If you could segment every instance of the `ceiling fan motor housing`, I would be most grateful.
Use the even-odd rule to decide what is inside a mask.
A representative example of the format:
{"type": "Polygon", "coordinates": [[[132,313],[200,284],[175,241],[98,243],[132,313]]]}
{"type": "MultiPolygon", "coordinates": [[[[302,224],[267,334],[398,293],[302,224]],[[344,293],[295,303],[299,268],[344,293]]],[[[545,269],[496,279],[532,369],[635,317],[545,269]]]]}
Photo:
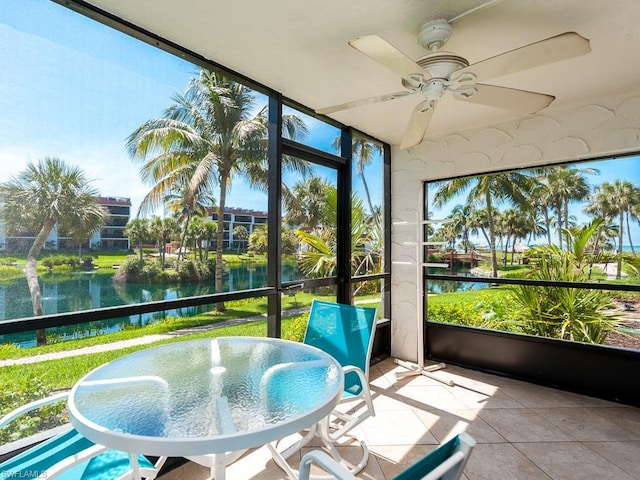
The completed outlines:
{"type": "Polygon", "coordinates": [[[419,34],[418,37],[419,42],[422,47],[428,50],[433,51],[437,50],[442,47],[450,37],[452,29],[448,21],[444,19],[438,19],[428,22],[423,25],[419,34]]]}

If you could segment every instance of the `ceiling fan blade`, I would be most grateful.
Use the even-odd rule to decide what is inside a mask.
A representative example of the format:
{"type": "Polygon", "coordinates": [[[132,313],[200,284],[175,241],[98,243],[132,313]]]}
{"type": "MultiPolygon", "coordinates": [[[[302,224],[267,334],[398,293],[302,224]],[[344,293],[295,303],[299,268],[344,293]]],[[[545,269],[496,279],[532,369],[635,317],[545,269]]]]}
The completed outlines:
{"type": "Polygon", "coordinates": [[[316,113],[321,114],[328,114],[343,110],[361,106],[373,104],[411,95],[418,92],[404,91],[394,93],[376,96],[327,107],[315,110],[316,113]]]}
{"type": "Polygon", "coordinates": [[[437,102],[435,101],[425,100],[417,105],[414,110],[408,125],[400,147],[402,149],[406,149],[415,146],[422,142],[433,114],[437,102]]]}
{"type": "Polygon", "coordinates": [[[502,108],[528,114],[536,112],[548,106],[556,97],[550,95],[504,87],[482,84],[475,84],[471,86],[476,90],[476,93],[470,97],[466,97],[454,94],[454,98],[458,100],[502,108]]]}
{"type": "Polygon", "coordinates": [[[376,35],[370,35],[357,38],[348,42],[350,46],[363,53],[406,80],[412,74],[418,74],[423,75],[426,79],[430,77],[420,66],[407,56],[385,40],[376,35]]]}
{"type": "Polygon", "coordinates": [[[481,61],[456,71],[454,75],[470,72],[476,75],[475,82],[481,82],[490,79],[563,60],[586,54],[591,51],[589,41],[575,32],[567,32],[501,54],[481,61]]]}

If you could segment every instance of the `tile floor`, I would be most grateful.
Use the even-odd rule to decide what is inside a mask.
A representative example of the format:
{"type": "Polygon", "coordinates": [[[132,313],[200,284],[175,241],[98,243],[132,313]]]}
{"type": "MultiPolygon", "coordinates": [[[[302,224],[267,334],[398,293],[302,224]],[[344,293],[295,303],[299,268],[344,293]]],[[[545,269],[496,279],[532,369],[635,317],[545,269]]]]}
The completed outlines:
{"type": "MultiPolygon", "coordinates": [[[[370,380],[377,416],[365,420],[356,434],[368,444],[371,454],[367,467],[357,477],[361,479],[386,480],[419,459],[455,433],[466,431],[478,441],[464,472],[464,479],[590,480],[611,479],[621,480],[640,479],[640,408],[636,408],[451,366],[434,373],[440,378],[454,381],[455,386],[451,387],[424,376],[412,376],[396,379],[395,372],[407,371],[388,359],[371,367],[370,380]]],[[[271,459],[268,449],[264,447],[249,452],[227,469],[227,480],[278,480],[287,478],[271,459]]],[[[161,476],[162,480],[193,479],[207,479],[209,470],[193,463],[187,464],[161,476]]],[[[341,454],[348,460],[359,453],[357,446],[341,447],[341,454]]]]}

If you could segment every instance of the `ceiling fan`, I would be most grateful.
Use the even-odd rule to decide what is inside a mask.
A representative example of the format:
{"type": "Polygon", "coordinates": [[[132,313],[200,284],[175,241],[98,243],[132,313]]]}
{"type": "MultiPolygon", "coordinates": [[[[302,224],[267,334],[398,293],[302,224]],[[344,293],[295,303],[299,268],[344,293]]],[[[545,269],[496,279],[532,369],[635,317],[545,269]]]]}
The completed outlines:
{"type": "Polygon", "coordinates": [[[421,143],[439,99],[446,93],[451,93],[458,100],[508,109],[527,114],[534,113],[548,106],[556,98],[551,95],[481,83],[489,79],[586,54],[590,51],[589,41],[575,32],[568,32],[517,48],[470,65],[466,59],[454,53],[439,50],[451,35],[452,28],[448,20],[436,19],[424,24],[418,36],[419,43],[431,52],[414,61],[378,35],[363,36],[350,41],[349,45],[399,75],[404,90],[389,94],[371,97],[316,110],[319,114],[327,114],[343,110],[418,94],[423,97],[414,109],[400,147],[406,149],[421,143]]]}

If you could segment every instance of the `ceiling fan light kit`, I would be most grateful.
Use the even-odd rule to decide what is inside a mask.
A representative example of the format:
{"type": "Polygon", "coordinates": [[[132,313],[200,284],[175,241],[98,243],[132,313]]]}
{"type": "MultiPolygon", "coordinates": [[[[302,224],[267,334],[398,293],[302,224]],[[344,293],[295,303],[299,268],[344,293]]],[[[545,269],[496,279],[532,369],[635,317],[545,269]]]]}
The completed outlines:
{"type": "Polygon", "coordinates": [[[316,110],[319,114],[327,114],[364,105],[369,105],[419,93],[423,98],[414,109],[401,144],[401,148],[409,148],[422,142],[438,100],[446,93],[452,93],[457,100],[512,110],[527,114],[534,113],[546,107],[554,100],[554,96],[535,92],[479,83],[486,80],[518,72],[585,54],[590,51],[589,41],[575,32],[566,32],[495,56],[470,65],[465,58],[454,53],[439,50],[450,37],[452,30],[450,22],[444,19],[435,19],[424,24],[418,35],[418,43],[430,52],[414,61],[378,35],[363,36],[350,41],[349,45],[399,76],[403,91],[353,101],[316,110]]]}

